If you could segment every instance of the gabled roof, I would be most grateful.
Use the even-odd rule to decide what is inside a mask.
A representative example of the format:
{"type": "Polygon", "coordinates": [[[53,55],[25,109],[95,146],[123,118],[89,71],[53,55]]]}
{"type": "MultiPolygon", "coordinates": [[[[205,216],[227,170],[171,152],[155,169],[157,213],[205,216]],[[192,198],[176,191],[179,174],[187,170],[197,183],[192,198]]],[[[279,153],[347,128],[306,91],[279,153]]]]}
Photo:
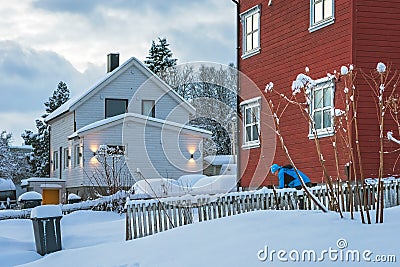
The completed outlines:
{"type": "Polygon", "coordinates": [[[139,60],[132,56],[131,58],[115,69],[111,72],[108,73],[101,79],[86,91],[82,94],[76,97],[70,99],[65,103],[50,114],[45,118],[45,121],[48,122],[68,112],[76,109],[80,105],[88,98],[100,90],[106,85],[114,79],[121,73],[131,66],[135,66],[140,70],[149,78],[154,78],[157,83],[166,93],[170,93],[172,97],[178,101],[183,103],[183,105],[189,112],[194,113],[195,109],[189,102],[182,97],[166,83],[156,75],[149,69],[139,60]]]}
{"type": "Polygon", "coordinates": [[[134,113],[127,113],[101,120],[88,125],[81,128],[68,137],[68,139],[71,139],[82,136],[89,132],[97,129],[106,128],[120,124],[127,120],[131,121],[132,120],[140,123],[145,124],[153,125],[157,127],[169,127],[174,128],[180,130],[185,130],[189,132],[194,132],[205,137],[209,137],[213,134],[210,131],[190,126],[178,123],[160,119],[146,116],[134,113]]]}

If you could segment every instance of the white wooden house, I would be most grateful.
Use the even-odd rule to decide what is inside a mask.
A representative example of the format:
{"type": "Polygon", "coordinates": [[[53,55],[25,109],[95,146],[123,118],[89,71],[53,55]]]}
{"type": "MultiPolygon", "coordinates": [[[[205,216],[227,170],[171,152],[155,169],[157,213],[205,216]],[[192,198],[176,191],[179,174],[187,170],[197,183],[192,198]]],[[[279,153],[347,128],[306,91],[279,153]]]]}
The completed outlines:
{"type": "Polygon", "coordinates": [[[131,58],[119,66],[118,54],[108,54],[108,72],[102,79],[80,96],[69,100],[46,118],[46,122],[50,125],[50,153],[51,165],[50,176],[66,180],[67,192],[86,197],[89,188],[95,186],[91,178],[95,170],[99,165],[96,155],[100,147],[104,145],[121,148],[130,171],[134,178],[171,178],[176,179],[185,174],[192,173],[202,173],[202,144],[203,138],[210,138],[211,132],[186,125],[195,113],[195,108],[155,75],[136,58],[131,58]]]}

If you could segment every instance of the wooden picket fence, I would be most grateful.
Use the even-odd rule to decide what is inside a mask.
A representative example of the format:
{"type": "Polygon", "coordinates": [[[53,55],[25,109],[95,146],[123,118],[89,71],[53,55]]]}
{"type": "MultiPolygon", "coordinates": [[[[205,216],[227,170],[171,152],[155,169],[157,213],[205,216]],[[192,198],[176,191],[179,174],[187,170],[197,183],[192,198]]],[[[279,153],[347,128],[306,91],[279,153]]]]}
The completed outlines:
{"type": "MultiPolygon", "coordinates": [[[[276,190],[276,194],[270,189],[264,188],[256,191],[238,192],[234,192],[226,194],[214,195],[185,196],[181,197],[145,200],[131,200],[126,203],[126,240],[140,238],[180,226],[234,215],[251,211],[276,209],[287,210],[294,210],[298,209],[315,210],[319,208],[301,190],[289,189],[276,190]]],[[[355,212],[357,211],[359,201],[364,205],[366,200],[371,211],[375,208],[377,189],[377,185],[367,185],[365,197],[357,197],[364,196],[361,186],[357,187],[353,186],[351,194],[347,186],[345,184],[335,187],[342,211],[350,211],[351,196],[355,212]]],[[[400,181],[395,181],[384,185],[384,203],[385,207],[390,207],[400,205],[400,181]]],[[[330,204],[330,196],[327,189],[323,187],[318,186],[310,189],[313,194],[318,198],[320,202],[331,209],[330,204]]]]}

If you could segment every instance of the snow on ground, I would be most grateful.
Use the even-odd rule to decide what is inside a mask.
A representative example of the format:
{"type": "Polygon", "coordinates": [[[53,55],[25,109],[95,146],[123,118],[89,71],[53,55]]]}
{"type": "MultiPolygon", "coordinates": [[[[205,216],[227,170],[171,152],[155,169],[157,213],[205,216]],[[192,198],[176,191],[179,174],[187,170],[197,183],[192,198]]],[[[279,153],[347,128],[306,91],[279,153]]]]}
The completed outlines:
{"type": "Polygon", "coordinates": [[[385,209],[385,224],[362,225],[358,220],[340,219],[338,214],[332,212],[325,214],[319,211],[258,211],[185,226],[143,238],[125,242],[125,217],[114,213],[87,211],[79,211],[63,217],[62,226],[63,250],[42,257],[35,253],[31,222],[27,220],[18,220],[0,221],[0,258],[1,266],[12,266],[26,262],[26,267],[47,266],[122,266],[126,267],[167,266],[315,266],[397,266],[400,259],[399,238],[397,233],[400,226],[400,207],[385,209]],[[366,262],[365,258],[373,260],[380,255],[395,255],[397,263],[366,262]],[[359,253],[361,262],[353,262],[353,253],[359,253]],[[316,262],[308,260],[308,254],[313,260],[312,251],[316,252],[316,262]],[[298,252],[300,262],[294,262],[290,257],[295,258],[298,252]],[[266,257],[264,252],[266,245],[268,258],[264,261],[259,260],[266,257]],[[278,259],[278,253],[272,250],[280,251],[281,260],[278,259]],[[338,247],[338,241],[340,246],[347,243],[347,247],[338,247]],[[346,261],[347,254],[350,258],[350,262],[346,261]],[[303,252],[306,260],[301,260],[303,252]],[[280,261],[285,259],[289,262],[280,261]]]}

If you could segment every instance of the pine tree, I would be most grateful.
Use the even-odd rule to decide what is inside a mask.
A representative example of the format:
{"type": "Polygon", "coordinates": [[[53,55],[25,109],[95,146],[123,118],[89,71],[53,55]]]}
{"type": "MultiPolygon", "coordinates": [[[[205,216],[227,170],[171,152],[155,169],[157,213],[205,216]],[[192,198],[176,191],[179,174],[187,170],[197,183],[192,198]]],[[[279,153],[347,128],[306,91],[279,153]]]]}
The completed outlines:
{"type": "MultiPolygon", "coordinates": [[[[29,130],[25,130],[25,132],[21,135],[24,140],[26,145],[31,145],[33,148],[33,150],[28,157],[28,162],[30,165],[35,176],[48,177],[50,173],[49,172],[50,163],[49,161],[50,157],[49,153],[50,149],[49,144],[50,138],[48,126],[42,119],[37,119],[36,124],[37,132],[35,133],[29,130]]],[[[46,113],[42,115],[42,118],[45,118],[68,100],[71,93],[64,82],[60,81],[57,88],[47,102],[44,103],[46,109],[46,113]]]]}
{"type": "Polygon", "coordinates": [[[169,48],[168,49],[169,44],[167,42],[166,38],[162,38],[158,37],[158,45],[153,41],[146,60],[144,62],[149,69],[162,78],[164,76],[164,72],[170,67],[175,66],[177,59],[172,58],[173,54],[169,48]]]}

